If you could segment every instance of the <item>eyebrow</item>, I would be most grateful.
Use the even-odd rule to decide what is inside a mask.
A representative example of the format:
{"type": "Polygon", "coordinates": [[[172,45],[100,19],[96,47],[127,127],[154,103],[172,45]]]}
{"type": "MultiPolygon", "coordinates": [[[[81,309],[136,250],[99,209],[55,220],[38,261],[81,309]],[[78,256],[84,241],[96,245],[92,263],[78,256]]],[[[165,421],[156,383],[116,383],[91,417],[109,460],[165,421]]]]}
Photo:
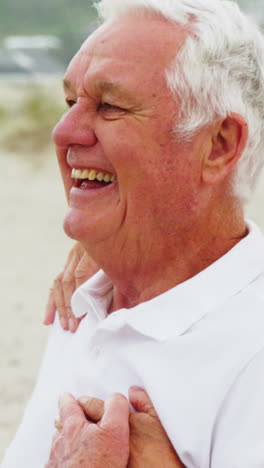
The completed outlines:
{"type": "Polygon", "coordinates": [[[118,82],[100,81],[98,82],[96,82],[95,87],[102,92],[119,92],[122,90],[121,86],[118,82]]]}
{"type": "MultiPolygon", "coordinates": [[[[93,86],[94,90],[98,93],[102,94],[107,93],[114,95],[118,96],[116,97],[131,99],[132,95],[125,89],[123,87],[117,80],[117,82],[113,82],[104,80],[100,80],[96,82],[95,82],[93,86]]],[[[71,81],[64,77],[63,82],[63,87],[65,91],[74,91],[74,87],[71,82],[71,81]]]]}
{"type": "Polygon", "coordinates": [[[97,81],[94,86],[95,90],[100,92],[102,94],[107,93],[115,95],[119,97],[131,98],[131,94],[118,82],[114,82],[102,80],[103,81],[97,81]]]}

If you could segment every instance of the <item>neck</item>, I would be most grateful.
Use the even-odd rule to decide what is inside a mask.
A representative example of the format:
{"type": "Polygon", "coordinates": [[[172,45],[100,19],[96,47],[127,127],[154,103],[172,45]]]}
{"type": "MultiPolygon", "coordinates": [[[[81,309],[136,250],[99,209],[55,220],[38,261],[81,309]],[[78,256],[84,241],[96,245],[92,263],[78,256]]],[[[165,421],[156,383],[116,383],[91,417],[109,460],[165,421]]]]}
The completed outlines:
{"type": "Polygon", "coordinates": [[[121,253],[113,248],[107,251],[112,253],[106,257],[103,248],[103,255],[96,251],[96,261],[113,282],[114,288],[113,301],[109,313],[124,308],[130,308],[149,300],[161,294],[196,275],[224,255],[238,243],[247,233],[242,210],[237,204],[230,210],[230,203],[226,211],[222,205],[220,216],[217,210],[211,210],[202,217],[180,229],[175,230],[171,233],[153,238],[144,243],[144,248],[140,248],[138,241],[136,246],[131,245],[121,253]]]}

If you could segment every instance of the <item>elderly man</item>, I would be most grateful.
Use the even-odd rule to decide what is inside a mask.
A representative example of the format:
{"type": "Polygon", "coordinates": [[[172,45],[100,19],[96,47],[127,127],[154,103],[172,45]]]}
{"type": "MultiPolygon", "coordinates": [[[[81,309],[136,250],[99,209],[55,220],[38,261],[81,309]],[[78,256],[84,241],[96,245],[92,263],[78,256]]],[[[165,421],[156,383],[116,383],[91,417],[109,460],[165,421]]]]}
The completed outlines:
{"type": "MultiPolygon", "coordinates": [[[[58,397],[67,390],[76,398],[84,394],[107,401],[105,413],[95,418],[88,414],[87,442],[81,439],[88,452],[80,457],[90,468],[102,468],[102,462],[89,457],[93,448],[91,434],[114,423],[113,401],[106,399],[115,392],[127,395],[130,387],[135,385],[146,390],[165,430],[182,463],[189,468],[255,468],[264,466],[264,239],[257,227],[244,219],[243,204],[252,189],[263,162],[262,148],[264,140],[264,43],[260,34],[231,2],[218,0],[101,0],[99,7],[104,23],[84,44],[69,66],[64,81],[66,100],[69,110],[54,131],[57,154],[69,205],[64,224],[65,233],[79,241],[101,271],[76,291],[72,304],[76,316],[85,316],[75,334],[62,330],[57,319],[52,330],[38,383],[17,435],[6,456],[5,467],[27,467],[43,466],[49,458],[52,467],[54,451],[51,441],[58,397]]],[[[121,406],[125,453],[122,464],[127,463],[128,407],[121,406]]],[[[74,431],[63,410],[61,416],[70,436],[74,431]]],[[[53,466],[64,466],[62,461],[55,461],[53,466]]]]}

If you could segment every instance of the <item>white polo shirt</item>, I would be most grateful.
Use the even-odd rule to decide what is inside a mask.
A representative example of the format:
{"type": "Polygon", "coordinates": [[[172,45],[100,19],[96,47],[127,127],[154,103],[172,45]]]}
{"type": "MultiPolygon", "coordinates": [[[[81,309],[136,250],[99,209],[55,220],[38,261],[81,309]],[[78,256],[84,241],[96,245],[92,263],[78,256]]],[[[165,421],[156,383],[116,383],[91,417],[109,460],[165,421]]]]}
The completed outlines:
{"type": "Polygon", "coordinates": [[[89,395],[104,399],[113,392],[127,393],[130,385],[138,385],[146,389],[152,400],[164,427],[184,464],[189,468],[264,468],[264,238],[258,228],[250,223],[250,233],[222,258],[196,276],[163,294],[132,309],[122,309],[107,316],[107,310],[112,297],[112,283],[101,271],[80,288],[73,297],[73,309],[77,315],[88,313],[75,334],[63,331],[57,321],[53,326],[36,388],[25,412],[24,418],[13,442],[6,453],[2,468],[43,468],[48,458],[59,395],[66,391],[76,396],[89,395]]]}

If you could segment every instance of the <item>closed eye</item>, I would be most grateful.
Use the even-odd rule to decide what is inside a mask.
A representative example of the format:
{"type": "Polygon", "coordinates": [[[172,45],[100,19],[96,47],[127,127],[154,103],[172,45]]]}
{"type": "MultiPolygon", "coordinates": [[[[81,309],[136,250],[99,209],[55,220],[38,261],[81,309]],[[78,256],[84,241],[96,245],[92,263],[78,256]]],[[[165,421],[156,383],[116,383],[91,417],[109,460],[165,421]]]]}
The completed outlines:
{"type": "MultiPolygon", "coordinates": [[[[118,106],[105,102],[100,102],[98,106],[97,107],[97,111],[103,114],[106,119],[108,119],[107,118],[111,120],[116,118],[117,117],[126,113],[126,110],[118,106]]],[[[71,108],[77,103],[77,100],[66,98],[65,100],[68,107],[71,108]]]]}
{"type": "Polygon", "coordinates": [[[105,102],[101,101],[103,102],[100,102],[97,108],[97,110],[99,114],[104,120],[113,121],[118,120],[126,116],[128,112],[127,110],[118,106],[105,102]]]}
{"type": "Polygon", "coordinates": [[[98,107],[98,111],[115,111],[115,110],[119,111],[123,111],[125,110],[117,106],[110,104],[106,102],[101,102],[98,107]]]}
{"type": "Polygon", "coordinates": [[[65,99],[67,105],[69,108],[73,107],[76,103],[76,101],[68,98],[65,99]]]}

